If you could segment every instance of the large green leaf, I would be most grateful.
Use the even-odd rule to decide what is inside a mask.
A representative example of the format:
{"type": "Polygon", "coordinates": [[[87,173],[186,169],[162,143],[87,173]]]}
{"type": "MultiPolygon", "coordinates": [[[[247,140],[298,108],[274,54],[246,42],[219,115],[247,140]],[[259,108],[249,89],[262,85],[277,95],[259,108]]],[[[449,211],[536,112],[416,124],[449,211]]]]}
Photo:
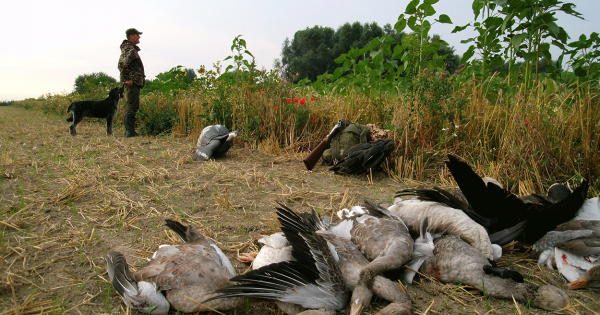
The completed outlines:
{"type": "Polygon", "coordinates": [[[439,19],[437,21],[441,23],[452,24],[452,22],[449,16],[445,14],[441,14],[439,17],[439,19]]]}
{"type": "Polygon", "coordinates": [[[553,21],[549,21],[544,24],[550,29],[550,30],[553,34],[558,35],[560,30],[559,31],[559,26],[553,21]]]}
{"type": "Polygon", "coordinates": [[[343,64],[343,68],[346,70],[348,70],[352,68],[352,61],[350,60],[345,60],[343,64]]]}
{"type": "Polygon", "coordinates": [[[480,0],[474,0],[472,4],[472,7],[474,15],[474,20],[477,20],[482,8],[483,8],[485,4],[484,1],[480,0]]]}
{"type": "Polygon", "coordinates": [[[425,3],[422,4],[418,7],[424,12],[426,16],[433,16],[436,12],[432,5],[425,3]]]}
{"type": "Polygon", "coordinates": [[[462,58],[461,59],[461,63],[466,63],[474,54],[475,50],[475,46],[473,45],[471,45],[465,53],[464,53],[462,58]]]}
{"type": "Polygon", "coordinates": [[[336,68],[334,72],[332,77],[330,78],[334,81],[337,80],[344,72],[341,67],[340,69],[339,67],[337,68],[336,68]]]}
{"type": "Polygon", "coordinates": [[[407,14],[411,15],[415,13],[417,9],[418,3],[419,5],[419,0],[412,0],[407,6],[405,12],[407,14]]]}
{"type": "Polygon", "coordinates": [[[501,29],[501,33],[504,33],[507,27],[508,27],[508,23],[512,21],[513,19],[513,13],[511,12],[509,12],[504,19],[501,29]]]}
{"type": "Polygon", "coordinates": [[[414,16],[410,16],[407,23],[409,27],[410,28],[416,32],[420,31],[420,29],[418,28],[416,28],[416,24],[417,18],[414,16]]]}
{"type": "Polygon", "coordinates": [[[405,29],[407,21],[406,20],[402,14],[394,26],[394,29],[399,33],[403,31],[405,29]]]}
{"type": "Polygon", "coordinates": [[[334,62],[340,64],[344,62],[345,61],[347,57],[346,58],[346,54],[343,54],[337,58],[333,61],[336,61],[334,62]]]}
{"type": "Polygon", "coordinates": [[[470,27],[470,22],[469,24],[462,26],[457,26],[453,29],[451,33],[456,33],[462,31],[468,27],[469,25],[470,27]]]}
{"type": "Polygon", "coordinates": [[[357,48],[352,48],[347,54],[349,58],[355,59],[361,55],[360,50],[357,48]]]}
{"type": "Polygon", "coordinates": [[[522,34],[517,34],[512,37],[511,42],[512,45],[515,50],[518,50],[521,44],[528,36],[528,34],[524,33],[520,33],[522,34]]]}

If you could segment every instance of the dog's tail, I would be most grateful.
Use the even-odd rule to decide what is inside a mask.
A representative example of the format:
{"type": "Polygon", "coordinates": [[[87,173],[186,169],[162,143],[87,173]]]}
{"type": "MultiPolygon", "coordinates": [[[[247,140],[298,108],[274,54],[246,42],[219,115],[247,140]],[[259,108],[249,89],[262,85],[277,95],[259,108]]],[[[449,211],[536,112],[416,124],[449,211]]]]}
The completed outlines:
{"type": "MultiPolygon", "coordinates": [[[[71,112],[73,109],[73,107],[74,103],[72,103],[68,108],[66,112],[67,113],[71,112]]],[[[67,122],[72,122],[73,120],[73,115],[71,115],[68,119],[67,117],[67,122]]]]}

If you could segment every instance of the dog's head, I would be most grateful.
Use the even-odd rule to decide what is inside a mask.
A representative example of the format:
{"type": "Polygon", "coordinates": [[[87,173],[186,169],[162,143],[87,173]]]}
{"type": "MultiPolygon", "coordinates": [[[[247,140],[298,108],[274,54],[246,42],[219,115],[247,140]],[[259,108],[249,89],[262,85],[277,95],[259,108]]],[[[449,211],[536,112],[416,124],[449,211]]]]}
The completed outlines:
{"type": "Polygon", "coordinates": [[[116,99],[118,99],[123,98],[124,94],[124,87],[122,86],[118,87],[116,87],[112,89],[109,93],[109,97],[116,99]]]}

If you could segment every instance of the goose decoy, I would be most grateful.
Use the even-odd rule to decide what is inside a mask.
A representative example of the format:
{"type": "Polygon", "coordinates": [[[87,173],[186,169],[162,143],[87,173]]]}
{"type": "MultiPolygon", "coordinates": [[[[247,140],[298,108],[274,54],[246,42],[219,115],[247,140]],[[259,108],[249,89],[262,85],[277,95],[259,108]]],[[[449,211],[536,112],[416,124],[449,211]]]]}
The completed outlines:
{"type": "Polygon", "coordinates": [[[267,265],[284,261],[290,261],[294,259],[292,255],[292,248],[282,232],[278,232],[271,235],[264,236],[257,241],[263,245],[258,253],[243,253],[238,256],[238,261],[245,263],[252,263],[252,269],[255,270],[267,265]]]}
{"type": "Polygon", "coordinates": [[[351,147],[347,156],[339,161],[329,169],[337,174],[357,175],[365,173],[378,166],[384,161],[386,157],[390,155],[394,148],[394,139],[387,139],[358,144],[351,147]]]}
{"type": "Polygon", "coordinates": [[[212,158],[216,158],[225,155],[228,150],[233,146],[233,139],[238,136],[238,132],[234,131],[230,132],[224,125],[211,125],[204,128],[201,133],[197,142],[197,148],[195,152],[192,156],[192,159],[196,161],[206,161],[212,158]]]}
{"type": "Polygon", "coordinates": [[[119,293],[125,304],[146,313],[155,314],[165,314],[171,308],[183,312],[195,312],[208,311],[212,309],[227,310],[243,305],[243,300],[239,298],[226,299],[205,303],[206,307],[189,299],[200,302],[217,295],[216,290],[231,285],[229,279],[235,275],[235,270],[223,252],[213,243],[191,226],[185,226],[178,222],[171,220],[166,220],[166,225],[172,230],[185,242],[180,245],[161,245],[152,257],[146,266],[135,272],[130,271],[123,254],[116,251],[111,251],[106,255],[107,270],[114,289],[119,293]]]}
{"type": "Polygon", "coordinates": [[[569,195],[556,202],[532,195],[531,198],[536,198],[538,202],[529,202],[528,198],[522,199],[499,185],[492,182],[487,182],[478,176],[469,165],[452,155],[448,155],[447,166],[468,203],[468,209],[461,208],[465,213],[484,226],[489,233],[491,238],[495,243],[504,244],[511,241],[518,236],[522,234],[525,241],[532,244],[549,231],[553,230],[556,226],[573,218],[585,200],[589,184],[586,180],[569,195]]]}
{"type": "Polygon", "coordinates": [[[441,203],[416,199],[403,200],[397,197],[395,203],[387,209],[399,216],[407,226],[412,235],[416,236],[420,235],[422,221],[427,219],[428,223],[428,230],[431,234],[444,235],[455,235],[463,239],[482,252],[484,256],[490,260],[494,260],[500,257],[502,249],[498,246],[493,246],[484,227],[474,221],[461,210],[453,208],[441,203]]]}
{"type": "Polygon", "coordinates": [[[345,209],[341,210],[338,215],[343,221],[334,226],[330,226],[329,230],[338,236],[350,239],[370,262],[367,266],[363,267],[361,273],[369,273],[371,277],[390,270],[398,269],[411,258],[413,251],[413,240],[407,227],[400,217],[384,208],[365,200],[362,206],[358,206],[352,207],[352,212],[345,209]]]}
{"type": "Polygon", "coordinates": [[[573,290],[587,288],[594,291],[600,291],[600,266],[595,266],[590,269],[579,279],[569,283],[569,289],[573,290]]]}
{"type": "Polygon", "coordinates": [[[282,230],[292,247],[292,253],[295,260],[268,265],[231,280],[245,283],[218,290],[223,293],[222,297],[241,296],[250,296],[300,304],[305,308],[318,309],[325,307],[336,310],[344,309],[348,301],[348,292],[352,291],[350,314],[360,314],[363,308],[369,305],[373,293],[393,303],[385,307],[382,312],[399,312],[395,314],[412,314],[412,305],[407,295],[395,283],[378,275],[370,279],[360,273],[361,268],[370,263],[349,239],[339,237],[332,233],[315,213],[299,214],[280,204],[277,208],[277,214],[282,230]]]}
{"type": "Polygon", "coordinates": [[[445,283],[459,283],[472,286],[492,297],[515,300],[524,303],[530,303],[535,307],[551,311],[561,309],[568,305],[568,297],[562,290],[550,285],[538,286],[527,283],[519,283],[511,279],[503,279],[494,275],[494,271],[489,275],[484,269],[488,269],[492,266],[480,251],[467,244],[455,235],[446,235],[435,240],[434,256],[426,259],[419,271],[431,276],[445,283]]]}

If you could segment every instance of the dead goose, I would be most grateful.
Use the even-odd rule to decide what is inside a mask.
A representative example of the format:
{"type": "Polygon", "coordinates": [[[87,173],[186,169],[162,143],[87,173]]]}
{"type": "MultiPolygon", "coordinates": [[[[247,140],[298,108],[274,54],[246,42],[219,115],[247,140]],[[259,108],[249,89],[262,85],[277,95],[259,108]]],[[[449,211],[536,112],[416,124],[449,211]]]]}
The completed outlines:
{"type": "MultiPolygon", "coordinates": [[[[184,243],[180,245],[162,245],[154,254],[147,265],[136,272],[130,271],[123,254],[116,251],[111,251],[106,255],[107,270],[114,288],[122,298],[124,303],[139,311],[154,314],[164,314],[169,311],[169,306],[176,310],[183,312],[195,312],[211,310],[185,297],[186,296],[196,301],[200,302],[216,295],[215,290],[232,284],[228,279],[236,274],[232,265],[220,249],[191,226],[184,226],[178,222],[166,219],[166,225],[180,236],[184,243]]],[[[242,306],[243,300],[238,298],[230,298],[204,304],[212,309],[227,310],[242,306]]]]}
{"type": "Polygon", "coordinates": [[[325,307],[339,310],[344,308],[347,302],[348,290],[352,290],[351,307],[351,314],[360,314],[363,308],[369,305],[373,293],[389,301],[396,302],[387,306],[382,312],[398,311],[398,314],[412,314],[412,305],[408,296],[399,289],[398,285],[380,276],[370,279],[361,276],[360,269],[369,263],[351,241],[333,234],[314,213],[301,215],[281,204],[277,209],[278,220],[286,237],[293,249],[292,253],[296,261],[278,263],[269,265],[232,279],[232,280],[246,283],[219,290],[225,294],[221,297],[242,296],[250,296],[300,304],[306,308],[318,309],[325,307]]]}
{"type": "Polygon", "coordinates": [[[413,240],[406,225],[401,218],[385,209],[375,204],[365,200],[362,206],[354,206],[351,211],[345,209],[341,210],[337,215],[344,220],[336,225],[329,226],[330,231],[338,236],[350,239],[370,262],[367,266],[363,267],[361,272],[368,273],[373,277],[386,271],[398,269],[411,258],[413,251],[413,240]]]}
{"type": "Polygon", "coordinates": [[[356,175],[365,173],[378,166],[384,161],[386,157],[390,155],[394,148],[394,139],[388,139],[386,140],[379,140],[366,143],[361,143],[351,147],[347,156],[338,162],[329,169],[337,174],[348,174],[346,175],[356,174],[356,175]]]}
{"type": "Polygon", "coordinates": [[[552,269],[557,268],[562,275],[570,281],[574,281],[582,276],[588,270],[594,266],[600,264],[600,221],[596,220],[576,220],[560,224],[554,231],[550,231],[533,245],[534,252],[539,253],[538,264],[547,266],[552,269]]]}
{"type": "Polygon", "coordinates": [[[490,260],[494,260],[500,257],[502,249],[498,246],[492,246],[487,232],[484,227],[474,221],[462,211],[437,202],[424,201],[417,199],[403,200],[397,197],[395,203],[387,209],[399,216],[407,226],[413,235],[419,235],[421,230],[421,225],[424,219],[428,219],[428,231],[433,234],[445,235],[443,234],[455,235],[463,239],[482,252],[484,256],[490,260]]]}
{"type": "Polygon", "coordinates": [[[573,290],[578,289],[588,288],[588,289],[596,291],[600,291],[600,266],[595,266],[587,271],[581,278],[570,283],[569,284],[569,289],[573,290]]]}
{"type": "MultiPolygon", "coordinates": [[[[460,198],[452,199],[450,195],[442,193],[439,188],[436,192],[442,195],[441,199],[449,200],[448,205],[462,210],[474,220],[485,227],[494,243],[505,244],[522,235],[527,243],[533,243],[558,225],[573,218],[585,199],[589,185],[586,180],[570,194],[565,197],[560,197],[560,193],[565,193],[559,187],[556,199],[563,198],[559,201],[548,198],[543,198],[538,195],[532,195],[526,198],[520,198],[510,192],[497,183],[486,181],[478,176],[467,163],[461,161],[453,155],[449,155],[446,164],[468,203],[460,203],[460,198]]],[[[440,202],[445,202],[440,200],[434,200],[440,202]]]]}
{"type": "Polygon", "coordinates": [[[434,239],[438,238],[441,235],[433,235],[428,230],[428,219],[426,216],[421,224],[419,237],[414,240],[414,245],[413,256],[405,265],[405,267],[402,271],[401,279],[404,283],[411,284],[413,279],[423,262],[429,257],[433,257],[434,243],[434,239]]]}
{"type": "Polygon", "coordinates": [[[192,159],[196,161],[207,161],[207,160],[225,155],[228,150],[233,146],[233,139],[238,136],[238,132],[234,131],[230,132],[224,125],[211,125],[204,128],[201,133],[197,142],[197,148],[195,152],[192,156],[192,159]]]}
{"type": "Polygon", "coordinates": [[[263,244],[259,252],[245,253],[240,254],[237,259],[243,263],[252,263],[253,270],[259,269],[260,267],[279,262],[293,260],[292,252],[292,248],[282,232],[278,232],[271,235],[264,236],[257,242],[263,244]]]}
{"type": "Polygon", "coordinates": [[[435,242],[434,256],[426,259],[419,271],[427,274],[445,283],[459,283],[469,285],[483,291],[488,295],[496,298],[513,299],[523,303],[531,302],[532,306],[552,311],[564,308],[568,303],[568,297],[562,290],[550,285],[538,286],[527,283],[518,283],[510,279],[504,279],[487,274],[484,270],[484,266],[491,266],[485,256],[478,250],[469,245],[453,234],[439,237],[435,242]]]}

